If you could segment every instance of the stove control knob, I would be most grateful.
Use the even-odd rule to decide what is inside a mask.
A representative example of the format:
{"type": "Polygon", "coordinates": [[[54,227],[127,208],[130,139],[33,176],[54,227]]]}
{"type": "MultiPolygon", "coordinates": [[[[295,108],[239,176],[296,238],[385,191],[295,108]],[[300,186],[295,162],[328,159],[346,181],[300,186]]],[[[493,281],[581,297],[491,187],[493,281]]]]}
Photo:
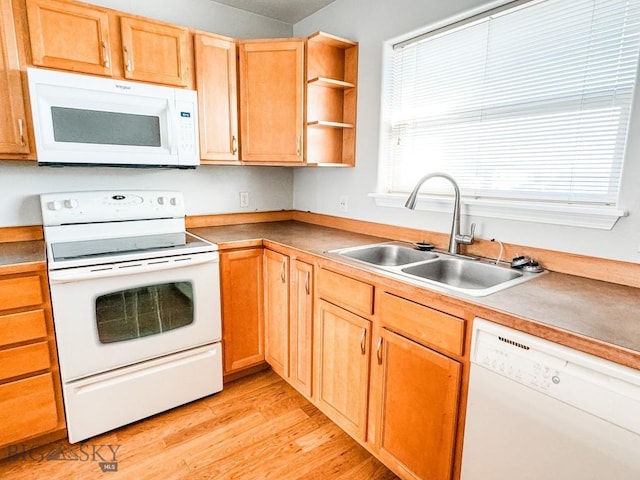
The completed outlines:
{"type": "Polygon", "coordinates": [[[75,199],[68,199],[64,201],[64,207],[70,209],[76,208],[78,205],[78,201],[75,199]]]}
{"type": "Polygon", "coordinates": [[[177,197],[172,197],[170,201],[171,205],[175,206],[179,206],[180,204],[180,199],[177,197]]]}
{"type": "Polygon", "coordinates": [[[161,196],[157,198],[157,203],[160,205],[164,205],[168,202],[167,201],[166,197],[162,196],[161,196]]]}
{"type": "Polygon", "coordinates": [[[61,209],[62,207],[62,203],[59,201],[52,201],[48,203],[48,206],[49,210],[53,210],[56,211],[61,209]]]}

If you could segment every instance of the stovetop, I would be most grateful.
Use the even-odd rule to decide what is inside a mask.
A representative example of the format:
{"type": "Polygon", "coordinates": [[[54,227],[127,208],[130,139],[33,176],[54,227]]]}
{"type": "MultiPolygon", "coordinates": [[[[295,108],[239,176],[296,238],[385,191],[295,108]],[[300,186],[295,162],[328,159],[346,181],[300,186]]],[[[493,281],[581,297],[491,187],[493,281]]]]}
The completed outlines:
{"type": "Polygon", "coordinates": [[[40,196],[49,270],[148,259],[211,252],[217,250],[217,245],[186,232],[183,193],[174,191],[139,191],[125,191],[67,192],[44,194],[40,196]]]}

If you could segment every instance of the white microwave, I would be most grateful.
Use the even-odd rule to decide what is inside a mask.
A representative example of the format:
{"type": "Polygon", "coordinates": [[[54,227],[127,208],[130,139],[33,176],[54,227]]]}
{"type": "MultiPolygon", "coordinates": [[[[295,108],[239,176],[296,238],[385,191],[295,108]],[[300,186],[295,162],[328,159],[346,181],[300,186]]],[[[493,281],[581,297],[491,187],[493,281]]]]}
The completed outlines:
{"type": "Polygon", "coordinates": [[[197,96],[196,91],[42,69],[28,68],[29,89],[35,136],[38,165],[103,165],[116,166],[194,168],[199,164],[197,96]]]}

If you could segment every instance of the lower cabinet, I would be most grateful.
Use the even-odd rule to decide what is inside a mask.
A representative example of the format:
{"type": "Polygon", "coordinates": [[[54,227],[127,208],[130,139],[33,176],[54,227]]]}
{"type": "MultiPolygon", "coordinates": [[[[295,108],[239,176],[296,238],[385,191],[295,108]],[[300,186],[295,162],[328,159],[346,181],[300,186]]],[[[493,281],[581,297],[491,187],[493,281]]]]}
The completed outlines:
{"type": "Polygon", "coordinates": [[[265,342],[266,360],[271,366],[273,370],[287,380],[291,385],[308,398],[312,395],[312,350],[313,308],[313,266],[296,258],[267,249],[264,256],[265,284],[265,323],[266,337],[265,342]]]}
{"type": "Polygon", "coordinates": [[[408,339],[383,328],[376,342],[375,363],[377,385],[372,385],[372,391],[378,392],[377,411],[372,411],[378,434],[375,447],[381,460],[406,474],[407,478],[438,480],[451,479],[455,442],[461,374],[460,363],[408,339]]]}
{"type": "Polygon", "coordinates": [[[265,359],[264,348],[263,287],[263,248],[250,248],[230,251],[224,251],[220,253],[223,348],[223,363],[225,376],[262,363],[265,359]]]}
{"type": "Polygon", "coordinates": [[[289,257],[271,250],[265,250],[264,254],[265,302],[265,329],[266,333],[265,344],[265,359],[271,366],[273,370],[285,379],[289,377],[289,257]]]}
{"type": "Polygon", "coordinates": [[[290,339],[289,350],[289,383],[309,399],[312,395],[312,367],[313,343],[314,285],[314,265],[295,259],[291,262],[290,309],[290,326],[289,333],[290,339]]]}
{"type": "Polygon", "coordinates": [[[366,434],[368,388],[369,382],[371,322],[323,300],[319,300],[315,322],[315,340],[316,392],[315,399],[318,407],[348,433],[357,439],[364,441],[366,434]]]}
{"type": "Polygon", "coordinates": [[[21,443],[35,446],[61,438],[66,435],[53,327],[46,274],[43,270],[0,276],[0,424],[0,458],[4,458],[11,449],[3,447],[21,443]]]}
{"type": "Polygon", "coordinates": [[[266,360],[273,369],[310,400],[333,421],[375,455],[401,478],[411,480],[452,480],[458,456],[459,407],[464,374],[465,319],[469,314],[460,308],[441,302],[424,304],[384,291],[388,286],[371,283],[300,260],[295,252],[252,249],[222,253],[225,348],[226,372],[266,360]],[[261,277],[264,282],[265,356],[260,348],[261,288],[261,277]]]}

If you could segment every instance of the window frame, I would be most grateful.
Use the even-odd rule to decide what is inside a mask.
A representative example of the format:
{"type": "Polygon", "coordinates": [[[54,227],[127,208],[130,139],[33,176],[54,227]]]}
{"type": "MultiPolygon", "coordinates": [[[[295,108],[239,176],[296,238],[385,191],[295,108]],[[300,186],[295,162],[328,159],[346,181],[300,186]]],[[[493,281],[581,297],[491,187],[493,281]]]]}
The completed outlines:
{"type": "MultiPolygon", "coordinates": [[[[461,213],[468,215],[598,229],[611,230],[619,219],[628,215],[627,211],[621,208],[621,196],[623,185],[622,180],[619,185],[615,204],[606,205],[583,203],[573,203],[569,201],[554,201],[462,196],[461,201],[461,213]]],[[[491,16],[539,2],[544,0],[499,0],[423,28],[389,40],[383,45],[382,82],[378,172],[376,191],[369,194],[376,206],[399,208],[403,208],[408,194],[396,193],[387,193],[385,157],[390,139],[387,133],[390,128],[390,102],[391,74],[394,47],[407,43],[413,43],[418,39],[465,27],[491,16]]],[[[449,195],[430,195],[420,194],[416,209],[437,212],[451,212],[453,198],[449,195]]],[[[638,93],[639,75],[632,95],[630,123],[632,123],[638,93]]],[[[622,161],[622,172],[629,160],[626,153],[622,161]]]]}

